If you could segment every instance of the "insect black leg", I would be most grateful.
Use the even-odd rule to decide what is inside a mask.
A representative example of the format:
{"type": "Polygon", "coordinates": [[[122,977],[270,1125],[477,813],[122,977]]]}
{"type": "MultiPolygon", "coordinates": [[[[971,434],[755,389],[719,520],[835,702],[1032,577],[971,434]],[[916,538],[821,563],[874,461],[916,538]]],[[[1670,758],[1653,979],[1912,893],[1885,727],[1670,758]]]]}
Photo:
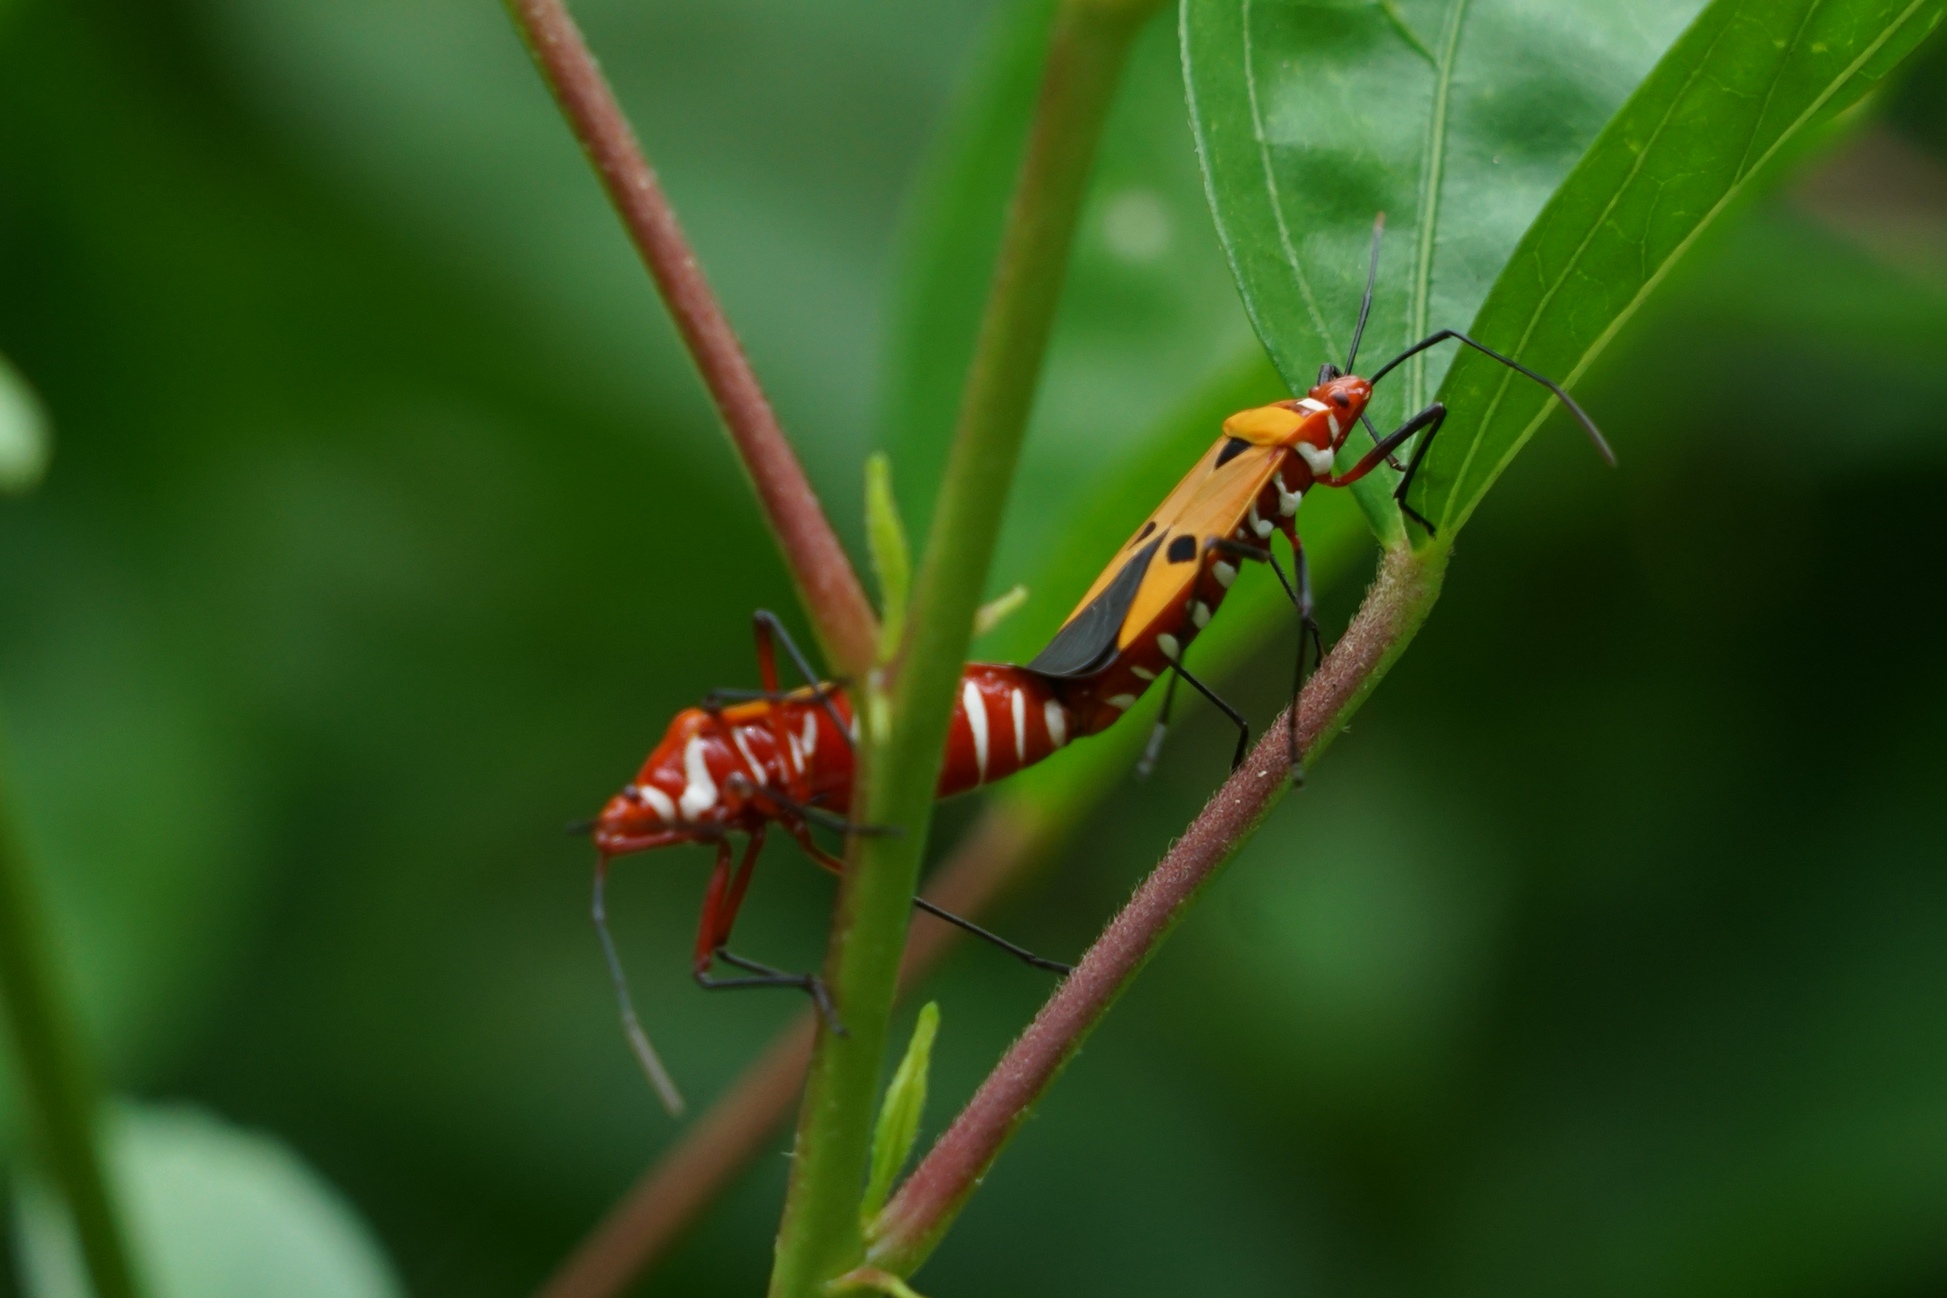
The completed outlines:
{"type": "Polygon", "coordinates": [[[1444,408],[1436,404],[1420,414],[1415,420],[1426,418],[1429,412],[1438,409],[1440,413],[1430,419],[1428,426],[1416,446],[1409,464],[1394,492],[1395,499],[1403,514],[1417,522],[1425,529],[1430,537],[1437,534],[1434,525],[1408,503],[1407,495],[1419,469],[1444,419],[1444,408]]]}
{"type": "Polygon", "coordinates": [[[996,946],[1033,967],[1065,975],[1074,973],[1074,966],[1043,957],[1013,943],[963,917],[941,908],[923,897],[915,897],[914,903],[917,908],[996,946]]]}
{"type": "Polygon", "coordinates": [[[832,701],[831,694],[815,674],[807,659],[776,615],[765,609],[757,609],[752,616],[760,643],[760,658],[763,654],[763,645],[773,636],[782,644],[803,679],[818,691],[817,697],[827,715],[850,748],[855,746],[850,728],[843,720],[832,701]]]}
{"type": "Polygon", "coordinates": [[[806,992],[832,1032],[845,1037],[848,1032],[838,1017],[823,981],[813,974],[784,971],[738,955],[720,947],[713,953],[716,958],[751,975],[747,977],[719,978],[701,970],[694,972],[695,981],[706,990],[736,990],[779,987],[792,987],[806,992]]]}
{"type": "Polygon", "coordinates": [[[1212,690],[1184,668],[1179,661],[1170,660],[1171,669],[1223,712],[1238,727],[1239,735],[1231,766],[1233,772],[1242,765],[1248,748],[1249,736],[1249,725],[1236,710],[1212,690]]]}
{"type": "Polygon", "coordinates": [[[1315,619],[1308,560],[1301,545],[1293,545],[1294,563],[1297,579],[1295,587],[1272,558],[1272,565],[1292,602],[1299,618],[1299,633],[1291,703],[1287,713],[1288,750],[1294,784],[1303,785],[1304,775],[1298,736],[1298,717],[1299,701],[1305,677],[1305,649],[1308,638],[1315,651],[1315,664],[1323,661],[1322,635],[1315,619]]]}
{"type": "Polygon", "coordinates": [[[1172,674],[1167,685],[1163,703],[1135,770],[1137,780],[1145,780],[1152,774],[1166,734],[1172,712],[1176,688],[1176,676],[1172,674]]]}

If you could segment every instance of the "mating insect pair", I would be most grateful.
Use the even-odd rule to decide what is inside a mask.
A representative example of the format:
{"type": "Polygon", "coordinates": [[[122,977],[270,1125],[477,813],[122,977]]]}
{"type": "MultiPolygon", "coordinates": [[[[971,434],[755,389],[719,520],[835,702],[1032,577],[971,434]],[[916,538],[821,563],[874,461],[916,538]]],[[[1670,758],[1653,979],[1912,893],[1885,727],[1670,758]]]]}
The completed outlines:
{"type": "MultiPolygon", "coordinates": [[[[1547,388],[1575,415],[1606,460],[1615,460],[1592,421],[1557,384],[1455,330],[1441,330],[1410,346],[1363,379],[1352,372],[1371,305],[1384,217],[1375,226],[1365,293],[1344,368],[1327,363],[1306,396],[1243,411],[1225,420],[1220,437],[1106,567],[1047,646],[1026,666],[975,663],[964,668],[938,787],[940,798],[970,790],[1040,761],[1070,741],[1111,727],[1162,673],[1171,675],[1164,708],[1142,761],[1153,764],[1179,678],[1211,700],[1239,729],[1233,767],[1244,759],[1250,730],[1240,714],[1182,665],[1187,646],[1215,615],[1244,562],[1265,562],[1278,575],[1300,624],[1290,734],[1294,774],[1298,769],[1295,697],[1305,673],[1307,643],[1324,656],[1296,516],[1305,494],[1316,486],[1343,487],[1359,481],[1418,433],[1419,439],[1393,493],[1403,514],[1431,532],[1434,525],[1410,506],[1408,494],[1447,411],[1436,401],[1382,437],[1365,414],[1375,384],[1409,357],[1447,340],[1464,343],[1547,388]],[[1355,425],[1364,423],[1375,444],[1342,474],[1334,467],[1355,425]],[[1281,531],[1293,550],[1294,576],[1280,568],[1269,543],[1281,531]]],[[[673,1111],[681,1102],[633,1013],[604,914],[604,887],[612,857],[684,843],[712,843],[717,852],[694,950],[694,977],[708,989],[794,986],[809,992],[830,1025],[843,1029],[817,977],[781,970],[728,951],[730,931],[770,825],[783,827],[818,864],[837,872],[843,863],[812,840],[814,824],[844,832],[886,832],[849,823],[855,728],[845,689],[819,680],[773,616],[756,614],[761,691],[723,691],[677,716],[632,783],[608,803],[593,827],[599,853],[593,911],[637,1057],[673,1111]],[[778,681],[773,643],[782,643],[808,685],[785,692],[778,681]],[[729,840],[733,832],[748,840],[740,863],[729,840]],[[713,974],[718,961],[741,972],[731,978],[713,974]]],[[[1069,971],[918,898],[915,904],[1043,969],[1069,971]]]]}

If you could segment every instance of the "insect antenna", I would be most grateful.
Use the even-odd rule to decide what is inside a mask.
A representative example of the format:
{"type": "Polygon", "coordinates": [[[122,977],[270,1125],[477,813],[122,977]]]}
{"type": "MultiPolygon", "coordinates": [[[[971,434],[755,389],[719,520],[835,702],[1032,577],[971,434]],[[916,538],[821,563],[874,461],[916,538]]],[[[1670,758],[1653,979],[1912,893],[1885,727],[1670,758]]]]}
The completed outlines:
{"type": "Polygon", "coordinates": [[[1370,249],[1368,274],[1358,317],[1348,352],[1348,358],[1343,373],[1355,373],[1354,366],[1364,329],[1367,323],[1373,299],[1385,220],[1384,212],[1376,214],[1370,249]]]}
{"type": "Polygon", "coordinates": [[[634,1010],[626,978],[606,920],[605,907],[605,887],[610,859],[604,854],[598,858],[594,876],[592,903],[592,918],[597,929],[618,1003],[624,1029],[636,1058],[667,1111],[673,1117],[681,1117],[686,1107],[684,1099],[651,1043],[634,1010]]]}
{"type": "Polygon", "coordinates": [[[1412,345],[1377,369],[1369,380],[1374,384],[1405,360],[1431,347],[1448,340],[1457,341],[1486,355],[1493,360],[1538,383],[1560,400],[1582,426],[1597,451],[1612,468],[1617,462],[1614,453],[1594,422],[1572,397],[1555,382],[1456,330],[1447,329],[1439,331],[1412,345]]]}

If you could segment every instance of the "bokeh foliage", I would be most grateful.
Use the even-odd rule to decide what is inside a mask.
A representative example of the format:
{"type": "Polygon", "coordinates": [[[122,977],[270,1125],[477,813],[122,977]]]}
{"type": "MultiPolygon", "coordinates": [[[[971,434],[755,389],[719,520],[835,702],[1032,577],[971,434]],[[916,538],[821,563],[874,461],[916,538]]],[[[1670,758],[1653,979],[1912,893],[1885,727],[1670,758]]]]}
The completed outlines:
{"type": "MultiPolygon", "coordinates": [[[[647,287],[497,9],[453,0],[28,0],[0,24],[0,349],[36,386],[62,437],[42,494],[0,512],[0,673],[25,811],[77,958],[96,1041],[125,1091],[191,1099],[290,1140],[371,1219],[417,1295],[523,1293],[670,1134],[621,1045],[585,915],[586,849],[558,833],[626,776],[670,713],[712,685],[749,683],[748,609],[787,606],[788,584],[647,287]]],[[[1943,1284],[1947,1006],[1939,609],[1913,592],[1942,487],[1947,290],[1785,194],[1716,234],[1582,389],[1627,458],[1610,476],[1565,435],[1533,446],[1468,531],[1438,616],[1304,796],[1290,801],[1069,1073],[928,1270],[929,1292],[1924,1293],[1943,1284]]],[[[578,5],[842,526],[859,537],[859,461],[873,425],[903,200],[991,17],[986,6],[634,5],[578,5]]],[[[1031,581],[1037,599],[987,647],[1010,654],[1067,607],[1056,556],[1087,562],[1071,504],[1138,472],[1160,417],[1241,364],[1250,334],[1201,199],[1168,24],[1157,24],[1119,105],[996,582],[1031,581]]],[[[709,1095],[797,1005],[705,998],[683,976],[703,857],[671,852],[619,875],[617,920],[645,1010],[690,1090],[709,1095]]],[[[1149,785],[1116,794],[1037,893],[996,920],[1041,950],[1076,951],[1220,775],[1227,736],[1199,714],[1149,785]]],[[[929,988],[952,1026],[935,1047],[929,1122],[951,1111],[1043,993],[1035,973],[970,949],[929,988]]],[[[761,1283],[784,1166],[757,1167],[650,1290],[729,1293],[761,1283]]],[[[749,945],[784,962],[816,958],[830,888],[780,849],[749,904],[749,945]]],[[[1920,175],[1941,167],[1943,69],[1931,62],[1878,111],[1920,175]]],[[[1231,681],[1254,718],[1269,717],[1287,674],[1281,641],[1231,681]]],[[[1342,620],[1357,569],[1328,595],[1342,620]]]]}

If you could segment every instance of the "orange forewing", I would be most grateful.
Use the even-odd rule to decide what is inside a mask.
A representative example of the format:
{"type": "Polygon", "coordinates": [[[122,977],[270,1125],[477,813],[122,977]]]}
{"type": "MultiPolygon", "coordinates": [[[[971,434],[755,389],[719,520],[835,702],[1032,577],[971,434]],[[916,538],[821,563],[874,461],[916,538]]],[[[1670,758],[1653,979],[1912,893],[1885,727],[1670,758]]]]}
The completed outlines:
{"type": "Polygon", "coordinates": [[[1062,625],[1073,620],[1119,574],[1131,551],[1162,537],[1122,626],[1117,647],[1123,648],[1164,609],[1184,606],[1201,571],[1204,542],[1230,536],[1242,525],[1252,505],[1289,453],[1279,445],[1247,445],[1219,466],[1216,461],[1233,438],[1221,436],[1103,571],[1062,625]],[[1195,561],[1172,563],[1168,560],[1169,539],[1178,535],[1192,535],[1199,545],[1195,561]]]}

